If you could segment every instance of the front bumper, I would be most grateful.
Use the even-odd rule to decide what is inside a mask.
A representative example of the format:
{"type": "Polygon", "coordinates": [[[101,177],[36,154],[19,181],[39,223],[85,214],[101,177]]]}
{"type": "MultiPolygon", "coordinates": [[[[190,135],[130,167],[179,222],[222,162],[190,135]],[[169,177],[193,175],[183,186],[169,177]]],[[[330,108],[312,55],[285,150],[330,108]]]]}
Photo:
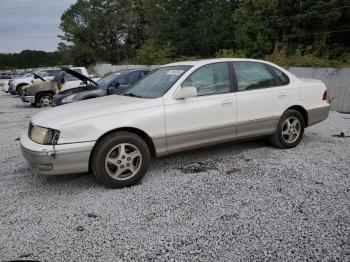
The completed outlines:
{"type": "Polygon", "coordinates": [[[85,173],[89,171],[89,161],[91,152],[95,143],[96,142],[88,142],[60,145],[56,145],[55,148],[51,145],[43,145],[35,143],[28,136],[25,132],[21,137],[21,148],[22,154],[34,172],[43,175],[59,175],[79,173],[85,173]]]}
{"type": "Polygon", "coordinates": [[[31,104],[35,103],[35,96],[21,96],[22,101],[26,103],[33,103],[31,104]]]}

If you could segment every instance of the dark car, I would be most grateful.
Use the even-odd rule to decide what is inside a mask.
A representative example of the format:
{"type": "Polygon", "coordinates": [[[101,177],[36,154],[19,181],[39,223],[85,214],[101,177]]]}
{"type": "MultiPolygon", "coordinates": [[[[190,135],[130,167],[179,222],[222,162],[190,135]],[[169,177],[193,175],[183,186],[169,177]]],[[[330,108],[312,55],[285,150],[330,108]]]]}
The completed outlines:
{"type": "Polygon", "coordinates": [[[73,102],[95,98],[115,94],[122,94],[126,89],[152,70],[146,69],[128,69],[115,72],[102,78],[95,83],[97,84],[92,84],[71,89],[61,92],[54,96],[54,105],[60,105],[73,102]]]}

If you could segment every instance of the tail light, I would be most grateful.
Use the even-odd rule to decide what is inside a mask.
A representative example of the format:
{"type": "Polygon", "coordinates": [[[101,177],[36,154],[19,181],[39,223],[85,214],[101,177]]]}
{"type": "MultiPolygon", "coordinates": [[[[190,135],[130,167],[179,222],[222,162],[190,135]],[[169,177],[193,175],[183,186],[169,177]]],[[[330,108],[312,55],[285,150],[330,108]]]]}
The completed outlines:
{"type": "Polygon", "coordinates": [[[328,91],[326,90],[323,95],[323,101],[328,101],[328,91]]]}

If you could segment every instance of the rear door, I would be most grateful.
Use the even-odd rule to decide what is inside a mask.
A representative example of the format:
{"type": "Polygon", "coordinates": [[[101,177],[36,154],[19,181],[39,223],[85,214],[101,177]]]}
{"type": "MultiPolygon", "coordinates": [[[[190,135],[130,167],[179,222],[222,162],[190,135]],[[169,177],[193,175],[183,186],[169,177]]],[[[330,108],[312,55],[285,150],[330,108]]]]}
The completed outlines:
{"type": "Polygon", "coordinates": [[[290,88],[289,81],[282,83],[270,66],[263,63],[244,61],[240,61],[238,62],[233,62],[235,77],[237,100],[237,138],[245,138],[270,134],[274,133],[275,129],[280,118],[283,113],[288,107],[290,103],[290,88]]]}

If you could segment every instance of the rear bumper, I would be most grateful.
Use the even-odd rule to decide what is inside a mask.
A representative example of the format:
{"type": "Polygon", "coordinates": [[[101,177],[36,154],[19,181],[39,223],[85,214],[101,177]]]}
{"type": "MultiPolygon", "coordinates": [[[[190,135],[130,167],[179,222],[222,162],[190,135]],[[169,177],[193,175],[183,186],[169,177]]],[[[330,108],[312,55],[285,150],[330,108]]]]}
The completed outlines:
{"type": "Polygon", "coordinates": [[[311,126],[316,124],[324,120],[328,117],[330,111],[330,107],[329,105],[327,106],[315,109],[308,110],[308,126],[311,126]]]}
{"type": "Polygon", "coordinates": [[[35,96],[21,96],[22,101],[26,103],[35,103],[35,96]]]}
{"type": "Polygon", "coordinates": [[[43,175],[59,175],[79,173],[86,173],[89,169],[89,160],[92,149],[94,145],[94,142],[88,142],[60,145],[56,145],[55,149],[50,145],[41,145],[36,143],[29,139],[28,135],[26,133],[21,136],[21,148],[22,154],[34,172],[43,175]]]}

